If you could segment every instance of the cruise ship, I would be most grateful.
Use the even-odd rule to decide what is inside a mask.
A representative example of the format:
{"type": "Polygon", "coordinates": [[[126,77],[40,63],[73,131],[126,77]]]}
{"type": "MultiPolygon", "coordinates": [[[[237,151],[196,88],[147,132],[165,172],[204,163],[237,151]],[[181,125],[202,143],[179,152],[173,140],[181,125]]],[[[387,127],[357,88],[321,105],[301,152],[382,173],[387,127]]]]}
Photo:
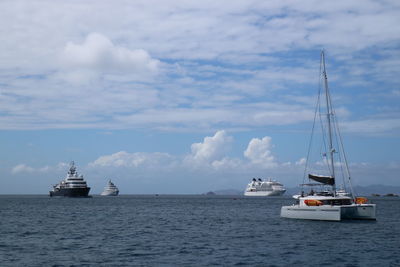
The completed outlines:
{"type": "Polygon", "coordinates": [[[72,161],[66,178],[59,183],[53,186],[53,190],[49,191],[50,197],[56,196],[71,197],[88,197],[90,189],[87,184],[84,180],[82,175],[78,175],[74,162],[72,161]]]}
{"type": "Polygon", "coordinates": [[[104,189],[104,190],[101,194],[101,196],[118,196],[119,192],[119,190],[115,185],[115,184],[111,182],[111,180],[110,179],[107,185],[104,189]]]}
{"type": "Polygon", "coordinates": [[[248,184],[246,189],[244,193],[245,196],[279,196],[283,195],[286,191],[282,184],[276,181],[269,179],[270,180],[265,180],[253,178],[252,180],[253,181],[248,184]]]}

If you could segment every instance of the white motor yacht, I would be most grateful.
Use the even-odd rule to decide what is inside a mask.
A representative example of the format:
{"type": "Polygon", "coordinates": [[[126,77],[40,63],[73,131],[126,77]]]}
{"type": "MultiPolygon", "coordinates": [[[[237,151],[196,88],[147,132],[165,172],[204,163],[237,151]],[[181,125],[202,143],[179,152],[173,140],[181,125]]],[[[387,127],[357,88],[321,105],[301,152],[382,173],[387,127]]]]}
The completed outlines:
{"type": "Polygon", "coordinates": [[[115,184],[111,182],[111,180],[110,179],[107,185],[104,189],[104,190],[101,194],[101,196],[118,196],[119,192],[119,190],[115,185],[115,184]]]}
{"type": "Polygon", "coordinates": [[[60,196],[65,197],[88,197],[90,189],[83,177],[83,175],[78,175],[74,161],[71,161],[70,168],[67,175],[65,179],[53,186],[53,189],[49,193],[50,197],[60,196]]]}

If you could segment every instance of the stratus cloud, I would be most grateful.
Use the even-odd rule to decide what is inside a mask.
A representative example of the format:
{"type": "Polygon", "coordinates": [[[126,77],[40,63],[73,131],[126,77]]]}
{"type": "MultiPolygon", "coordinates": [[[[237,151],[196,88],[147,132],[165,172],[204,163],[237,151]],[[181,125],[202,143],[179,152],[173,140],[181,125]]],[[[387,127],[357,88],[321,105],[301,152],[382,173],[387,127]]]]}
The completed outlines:
{"type": "Polygon", "coordinates": [[[302,157],[304,158],[300,158],[297,162],[296,160],[295,165],[304,165],[306,162],[307,161],[306,158],[302,157]]]}
{"type": "Polygon", "coordinates": [[[400,119],[398,118],[382,117],[384,118],[375,118],[341,123],[344,132],[357,133],[372,134],[370,135],[389,133],[398,131],[400,128],[400,119]]]}
{"type": "Polygon", "coordinates": [[[101,71],[108,71],[114,73],[119,71],[128,72],[156,72],[160,62],[149,55],[148,52],[142,49],[138,49],[130,50],[126,48],[114,45],[106,36],[98,33],[90,33],[82,44],[76,44],[72,42],[68,42],[64,49],[62,56],[63,62],[68,66],[74,68],[78,68],[101,71]]]}
{"type": "Polygon", "coordinates": [[[149,167],[154,166],[161,167],[165,167],[173,163],[173,157],[166,153],[157,152],[151,153],[139,152],[133,153],[129,153],[125,151],[121,151],[110,155],[101,156],[93,162],[88,164],[90,165],[88,166],[95,167],[99,166],[104,167],[110,166],[113,167],[149,167]]]}
{"type": "Polygon", "coordinates": [[[253,138],[249,143],[247,148],[244,153],[244,156],[249,159],[252,163],[260,165],[267,166],[271,167],[276,165],[277,164],[275,158],[272,154],[271,150],[272,146],[271,141],[271,137],[266,136],[261,139],[257,138],[253,138]]]}
{"type": "MultiPolygon", "coordinates": [[[[399,27],[390,27],[398,21],[398,5],[388,2],[366,1],[361,5],[347,1],[336,1],[332,3],[280,1],[275,3],[268,1],[243,2],[227,5],[225,1],[190,3],[141,2],[117,5],[101,0],[94,6],[87,2],[55,4],[51,1],[40,4],[33,0],[26,7],[32,16],[16,16],[20,11],[18,5],[8,1],[0,1],[0,18],[5,23],[0,23],[1,50],[8,52],[1,55],[2,96],[0,103],[3,114],[0,125],[3,129],[60,128],[148,128],[152,131],[189,130],[193,131],[231,127],[231,129],[261,127],[268,125],[295,125],[312,119],[313,112],[308,103],[301,108],[290,108],[295,104],[289,99],[282,99],[293,87],[296,95],[309,95],[309,90],[314,84],[318,69],[313,62],[314,52],[325,46],[337,62],[350,67],[344,74],[339,68],[340,83],[355,81],[350,70],[357,70],[357,81],[362,80],[367,85],[363,91],[375,92],[376,86],[369,81],[385,82],[386,86],[379,86],[380,90],[391,90],[398,87],[396,72],[400,63],[397,59],[399,27]],[[244,108],[256,100],[286,106],[281,108],[244,108]],[[162,68],[164,74],[150,80],[143,75],[162,68]],[[58,78],[78,84],[93,82],[88,88],[63,84],[58,78]],[[74,39],[90,29],[100,32],[74,39]],[[61,55],[63,68],[53,61],[61,55]],[[153,57],[162,59],[171,64],[163,64],[153,57]],[[359,51],[362,47],[379,48],[359,51]],[[147,83],[133,83],[144,79],[147,83]],[[21,30],[10,29],[10,24],[21,30]],[[79,16],[79,25],[75,23],[79,16]]],[[[368,100],[354,98],[351,106],[361,108],[368,100]]],[[[378,133],[387,134],[386,126],[378,133]]],[[[383,103],[373,95],[379,105],[383,103]]],[[[336,75],[330,75],[331,82],[336,75]]]]}
{"type": "Polygon", "coordinates": [[[65,163],[61,163],[63,162],[59,163],[55,166],[46,166],[38,168],[36,168],[29,166],[25,164],[19,164],[13,167],[11,171],[12,174],[24,173],[28,173],[39,172],[44,173],[56,170],[65,169],[66,169],[68,165],[65,163]]]}
{"type": "Polygon", "coordinates": [[[24,173],[29,173],[34,171],[34,168],[31,167],[27,165],[23,164],[19,164],[14,167],[13,168],[11,172],[14,174],[21,173],[26,172],[24,173]]]}

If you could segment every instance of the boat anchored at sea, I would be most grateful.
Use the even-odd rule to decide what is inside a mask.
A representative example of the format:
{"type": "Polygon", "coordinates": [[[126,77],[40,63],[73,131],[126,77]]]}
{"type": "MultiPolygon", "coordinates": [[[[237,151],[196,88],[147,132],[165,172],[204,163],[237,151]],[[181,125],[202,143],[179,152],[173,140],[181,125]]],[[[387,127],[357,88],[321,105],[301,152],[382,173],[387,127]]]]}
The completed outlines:
{"type": "Polygon", "coordinates": [[[111,182],[111,180],[110,179],[107,185],[104,189],[104,190],[101,194],[101,196],[118,196],[119,192],[119,190],[115,185],[115,184],[111,182]]]}
{"type": "Polygon", "coordinates": [[[368,200],[364,197],[356,197],[352,188],[349,168],[336,117],[335,111],[332,105],[331,98],[328,86],[328,81],[326,72],[324,51],[321,51],[320,76],[321,82],[318,95],[317,106],[315,112],[314,120],[303,181],[301,194],[293,196],[296,200],[296,203],[290,206],[283,206],[281,209],[281,217],[297,219],[323,220],[332,221],[340,221],[344,219],[357,219],[376,220],[376,205],[368,203],[368,200]],[[322,145],[318,148],[325,147],[326,152],[319,155],[323,157],[319,165],[324,165],[327,173],[323,175],[311,173],[308,174],[309,183],[305,184],[304,182],[306,174],[311,169],[310,158],[310,153],[313,141],[316,121],[321,121],[322,137],[322,145]],[[336,185],[342,172],[343,186],[348,185],[350,189],[349,193],[344,188],[337,190],[336,185]],[[312,189],[307,193],[303,192],[306,185],[312,189]],[[321,96],[321,87],[323,87],[325,94],[321,96]],[[321,102],[325,103],[323,107],[321,102]],[[313,190],[317,188],[320,190],[313,190]]]}
{"type": "Polygon", "coordinates": [[[67,177],[57,184],[53,186],[53,190],[49,191],[50,197],[58,196],[69,197],[88,197],[90,189],[87,185],[86,181],[84,181],[83,175],[78,175],[75,165],[73,160],[70,165],[70,168],[68,172],[67,177]]]}
{"type": "Polygon", "coordinates": [[[244,193],[245,196],[280,196],[284,194],[286,190],[281,183],[278,182],[270,179],[269,180],[265,180],[253,178],[251,182],[248,184],[244,193]]]}

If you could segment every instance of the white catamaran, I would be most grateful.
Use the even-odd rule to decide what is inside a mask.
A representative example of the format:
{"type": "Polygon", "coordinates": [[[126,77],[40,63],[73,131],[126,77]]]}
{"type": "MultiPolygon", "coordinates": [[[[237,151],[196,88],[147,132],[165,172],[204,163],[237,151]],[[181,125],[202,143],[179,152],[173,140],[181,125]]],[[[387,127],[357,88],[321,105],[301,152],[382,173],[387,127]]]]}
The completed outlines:
{"type": "Polygon", "coordinates": [[[326,95],[321,97],[321,85],[319,91],[317,105],[314,118],[314,122],[304,175],[308,170],[310,151],[314,133],[314,128],[318,114],[321,121],[321,127],[323,131],[322,138],[325,144],[327,153],[322,153],[323,158],[322,162],[327,166],[328,175],[308,174],[308,179],[319,183],[314,183],[302,184],[302,189],[301,194],[293,196],[296,200],[296,203],[290,206],[283,206],[281,209],[281,217],[287,218],[336,221],[340,221],[344,219],[359,219],[376,220],[376,205],[368,203],[367,199],[363,197],[355,197],[351,184],[350,174],[337,122],[331,100],[326,72],[324,51],[321,52],[320,73],[320,78],[326,95]],[[343,171],[343,185],[349,184],[350,192],[336,189],[337,177],[337,172],[335,172],[335,167],[343,171]],[[305,193],[303,187],[306,186],[311,186],[309,193],[305,193]],[[326,117],[325,128],[322,121],[323,113],[326,117]],[[326,108],[321,107],[320,102],[325,102],[326,108]],[[314,190],[318,186],[320,190],[314,190]],[[336,161],[344,161],[335,163],[336,161]],[[337,146],[335,149],[334,144],[337,146]]]}

